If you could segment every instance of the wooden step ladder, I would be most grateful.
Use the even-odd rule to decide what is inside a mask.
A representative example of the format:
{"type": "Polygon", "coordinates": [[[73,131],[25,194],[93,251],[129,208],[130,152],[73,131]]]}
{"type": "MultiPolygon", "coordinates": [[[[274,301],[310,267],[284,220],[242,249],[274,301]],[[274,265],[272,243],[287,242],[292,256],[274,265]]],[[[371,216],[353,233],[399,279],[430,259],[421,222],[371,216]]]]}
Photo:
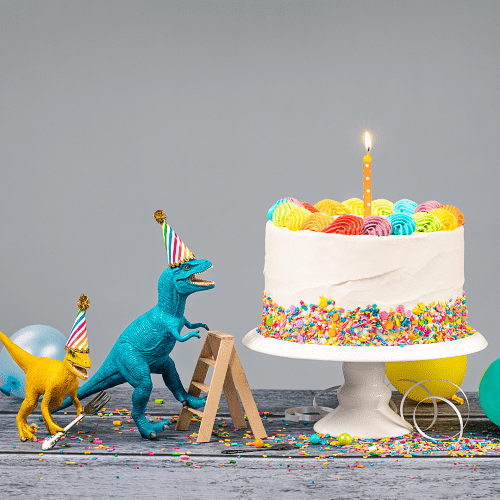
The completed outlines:
{"type": "Polygon", "coordinates": [[[234,336],[218,331],[208,331],[188,390],[189,394],[199,397],[202,391],[208,394],[207,400],[203,410],[194,409],[187,406],[183,406],[176,425],[176,430],[188,430],[193,414],[201,418],[201,422],[197,438],[198,443],[210,441],[220,399],[223,389],[234,427],[243,428],[247,427],[243,412],[238,397],[238,393],[255,438],[267,438],[266,433],[242,366],[234,345],[234,336]],[[210,387],[204,383],[210,365],[214,367],[210,387]]]}

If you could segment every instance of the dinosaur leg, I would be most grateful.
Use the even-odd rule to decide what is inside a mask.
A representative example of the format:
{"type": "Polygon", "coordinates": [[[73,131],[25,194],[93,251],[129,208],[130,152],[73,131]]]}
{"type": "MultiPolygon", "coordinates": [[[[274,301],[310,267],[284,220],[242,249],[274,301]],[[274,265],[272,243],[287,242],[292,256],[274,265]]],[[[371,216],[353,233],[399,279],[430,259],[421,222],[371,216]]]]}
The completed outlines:
{"type": "MultiPolygon", "coordinates": [[[[70,392],[69,393],[71,400],[77,411],[77,415],[79,416],[82,412],[82,406],[77,396],[78,385],[75,384],[75,386],[71,388],[70,392]]],[[[58,405],[53,408],[51,408],[51,412],[60,405],[60,402],[58,405]]]]}
{"type": "Polygon", "coordinates": [[[207,397],[198,397],[188,394],[185,390],[182,384],[173,360],[168,355],[164,362],[161,373],[164,381],[166,385],[178,401],[182,402],[186,401],[190,407],[196,409],[205,406],[207,397]]]}
{"type": "Polygon", "coordinates": [[[132,398],[132,402],[133,406],[131,415],[135,422],[142,437],[146,439],[155,438],[158,433],[167,430],[168,424],[164,422],[160,422],[152,423],[148,421],[145,414],[146,408],[152,389],[152,384],[149,365],[133,347],[129,346],[124,346],[117,361],[120,367],[120,372],[128,383],[134,387],[132,398]]]}
{"type": "MultiPolygon", "coordinates": [[[[64,398],[61,396],[54,397],[54,396],[50,399],[49,403],[48,408],[51,415],[55,409],[59,406],[60,406],[64,398]]],[[[42,418],[44,421],[46,428],[50,435],[51,433],[49,422],[45,421],[42,416],[42,418]]]]}
{"type": "Polygon", "coordinates": [[[55,400],[54,402],[60,404],[61,401],[57,401],[58,397],[48,392],[47,391],[44,395],[41,406],[42,416],[48,431],[52,436],[58,432],[63,430],[62,427],[58,426],[54,421],[51,416],[50,408],[52,401],[50,400],[55,400]]]}
{"type": "Polygon", "coordinates": [[[31,426],[27,423],[27,418],[36,408],[38,404],[38,395],[34,394],[27,394],[16,417],[16,421],[20,438],[22,442],[27,440],[34,441],[38,441],[34,434],[35,428],[31,426]]]}

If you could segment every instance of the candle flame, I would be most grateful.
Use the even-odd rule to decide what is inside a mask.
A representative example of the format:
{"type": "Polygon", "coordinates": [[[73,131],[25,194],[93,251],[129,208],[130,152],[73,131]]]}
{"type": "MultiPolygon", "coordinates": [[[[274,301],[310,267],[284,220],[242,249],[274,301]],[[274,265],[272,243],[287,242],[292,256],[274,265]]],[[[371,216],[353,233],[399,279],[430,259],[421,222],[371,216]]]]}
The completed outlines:
{"type": "Polygon", "coordinates": [[[372,144],[371,142],[371,138],[369,133],[367,131],[365,134],[365,146],[369,152],[370,149],[372,144]]]}

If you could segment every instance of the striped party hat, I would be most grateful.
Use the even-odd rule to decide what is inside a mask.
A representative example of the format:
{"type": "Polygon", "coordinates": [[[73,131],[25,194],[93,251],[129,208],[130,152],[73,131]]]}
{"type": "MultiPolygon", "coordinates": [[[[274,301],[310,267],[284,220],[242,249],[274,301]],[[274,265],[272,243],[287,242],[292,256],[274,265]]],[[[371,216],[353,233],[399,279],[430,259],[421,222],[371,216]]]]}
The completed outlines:
{"type": "Polygon", "coordinates": [[[194,259],[194,255],[187,247],[169,225],[166,221],[166,214],[161,210],[157,210],[154,215],[156,220],[162,227],[167,255],[168,259],[169,267],[175,267],[182,264],[187,261],[194,259]]]}
{"type": "Polygon", "coordinates": [[[87,296],[82,294],[77,305],[79,309],[76,319],[65,347],[68,351],[75,351],[88,353],[89,352],[87,335],[85,313],[89,306],[89,301],[87,296]]]}

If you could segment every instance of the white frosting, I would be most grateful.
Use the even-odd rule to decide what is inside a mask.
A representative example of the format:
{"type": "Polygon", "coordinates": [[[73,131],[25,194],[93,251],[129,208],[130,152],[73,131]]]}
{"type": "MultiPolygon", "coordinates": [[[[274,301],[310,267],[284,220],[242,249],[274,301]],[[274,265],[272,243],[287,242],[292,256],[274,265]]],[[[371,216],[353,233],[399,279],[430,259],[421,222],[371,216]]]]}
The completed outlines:
{"type": "Polygon", "coordinates": [[[311,231],[291,231],[286,228],[274,226],[269,220],[266,227],[265,254],[265,291],[276,303],[286,308],[299,304],[301,300],[308,304],[318,304],[320,296],[334,299],[337,306],[348,310],[375,304],[382,310],[388,310],[400,304],[409,309],[421,302],[427,305],[434,301],[454,300],[463,294],[464,274],[464,226],[451,231],[442,231],[430,233],[417,233],[407,236],[353,236],[319,233],[311,231]]]}

